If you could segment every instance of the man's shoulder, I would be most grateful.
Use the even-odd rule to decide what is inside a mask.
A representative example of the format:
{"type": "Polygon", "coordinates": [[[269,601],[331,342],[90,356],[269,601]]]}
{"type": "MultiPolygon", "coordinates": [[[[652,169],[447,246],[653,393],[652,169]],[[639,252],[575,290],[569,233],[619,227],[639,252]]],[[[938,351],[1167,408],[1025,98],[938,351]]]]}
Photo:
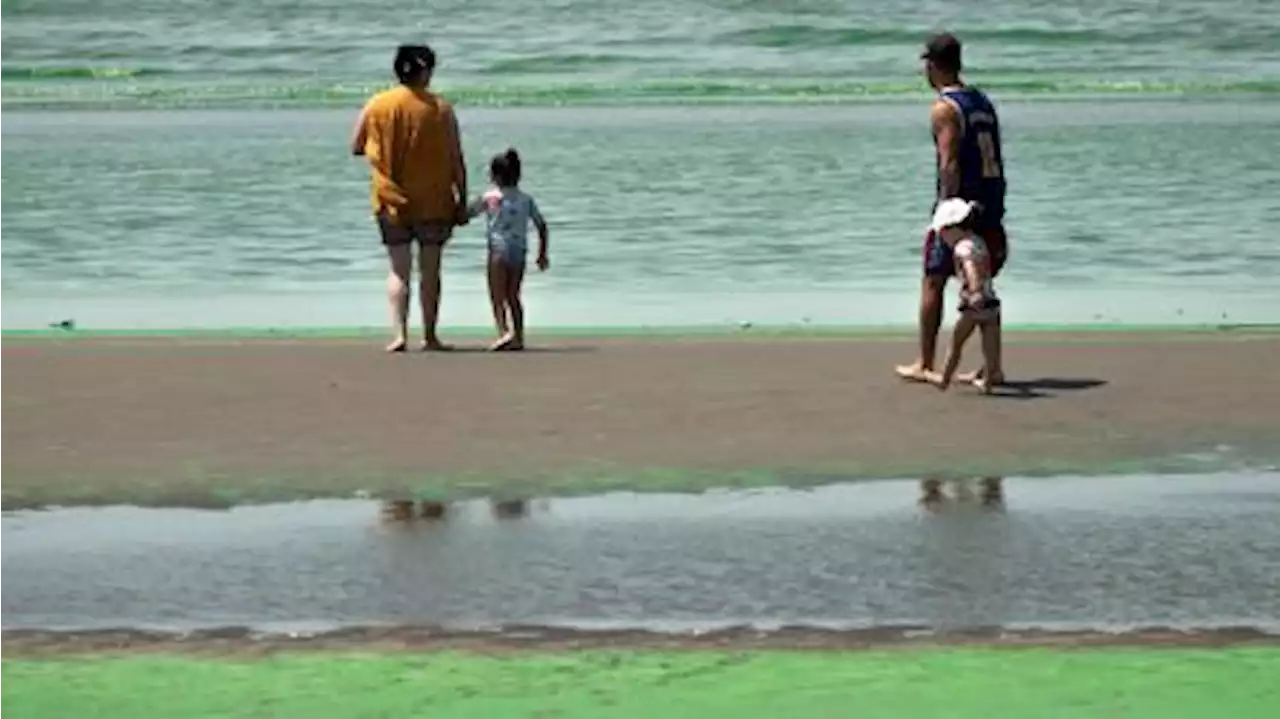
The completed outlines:
{"type": "Polygon", "coordinates": [[[960,115],[959,110],[955,104],[944,96],[938,96],[931,105],[930,114],[932,123],[937,127],[944,124],[955,125],[959,123],[960,115]]]}

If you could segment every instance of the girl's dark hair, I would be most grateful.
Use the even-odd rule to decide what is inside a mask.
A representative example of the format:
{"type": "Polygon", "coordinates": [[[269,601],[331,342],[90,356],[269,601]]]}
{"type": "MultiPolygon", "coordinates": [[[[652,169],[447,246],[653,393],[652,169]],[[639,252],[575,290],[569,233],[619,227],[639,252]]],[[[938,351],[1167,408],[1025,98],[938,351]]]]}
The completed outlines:
{"type": "Polygon", "coordinates": [[[495,182],[501,186],[515,187],[520,183],[522,169],[520,157],[514,148],[509,148],[504,152],[494,156],[490,164],[490,172],[495,182]]]}

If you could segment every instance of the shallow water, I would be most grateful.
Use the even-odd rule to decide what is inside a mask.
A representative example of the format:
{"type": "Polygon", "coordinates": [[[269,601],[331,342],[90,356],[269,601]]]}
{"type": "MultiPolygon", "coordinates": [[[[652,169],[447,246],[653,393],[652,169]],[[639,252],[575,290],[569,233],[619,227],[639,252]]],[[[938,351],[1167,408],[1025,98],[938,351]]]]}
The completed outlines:
{"type": "MultiPolygon", "coordinates": [[[[678,325],[722,323],[909,324],[916,313],[920,238],[931,200],[933,159],[923,103],[820,108],[463,109],[466,143],[477,184],[487,155],[512,143],[527,155],[527,182],[553,224],[553,269],[528,278],[527,298],[533,325],[678,325]]],[[[384,324],[384,258],[368,215],[366,168],[343,151],[351,112],[240,110],[132,113],[12,113],[5,121],[3,322],[6,328],[37,328],[70,318],[85,328],[384,324]]],[[[1004,109],[1008,130],[1010,269],[999,279],[1009,322],[1134,323],[1267,322],[1276,320],[1272,268],[1280,256],[1268,228],[1280,225],[1280,180],[1265,149],[1280,146],[1280,102],[1194,101],[1011,103],[1004,109]]],[[[462,228],[446,254],[444,323],[487,326],[482,231],[462,228]]]]}
{"type": "MultiPolygon", "coordinates": [[[[458,103],[476,190],[489,155],[513,143],[525,153],[526,188],[538,198],[553,228],[553,272],[528,278],[530,325],[911,324],[915,318],[921,233],[933,194],[933,159],[918,51],[925,35],[944,26],[965,39],[969,79],[992,90],[1004,121],[1012,255],[1000,284],[1009,323],[1274,323],[1280,185],[1274,148],[1280,146],[1280,23],[1270,3],[1254,0],[1116,0],[1101,8],[1081,0],[888,0],[653,0],[559,0],[512,13],[494,0],[433,2],[430,12],[363,1],[226,0],[220,3],[10,0],[3,5],[4,190],[3,327],[36,328],[71,319],[84,328],[383,325],[383,257],[368,216],[366,168],[346,153],[350,126],[361,103],[389,80],[388,59],[396,42],[429,40],[440,52],[437,87],[458,103]]],[[[481,233],[473,226],[460,232],[446,259],[445,324],[488,326],[481,233]]]]}
{"type": "Polygon", "coordinates": [[[867,482],[803,491],[714,492],[698,495],[616,495],[532,501],[522,516],[501,516],[483,501],[454,505],[442,522],[381,520],[375,502],[323,501],[211,511],[111,508],[9,513],[3,521],[3,628],[91,628],[141,626],[180,629],[234,625],[315,630],[351,623],[418,622],[457,626],[525,624],[682,629],[736,624],[859,627],[914,624],[948,630],[981,627],[1114,628],[1155,625],[1197,627],[1235,625],[1280,630],[1280,528],[1280,473],[1167,477],[1013,479],[1003,482],[1003,503],[985,504],[977,497],[924,508],[919,482],[867,482]]]}

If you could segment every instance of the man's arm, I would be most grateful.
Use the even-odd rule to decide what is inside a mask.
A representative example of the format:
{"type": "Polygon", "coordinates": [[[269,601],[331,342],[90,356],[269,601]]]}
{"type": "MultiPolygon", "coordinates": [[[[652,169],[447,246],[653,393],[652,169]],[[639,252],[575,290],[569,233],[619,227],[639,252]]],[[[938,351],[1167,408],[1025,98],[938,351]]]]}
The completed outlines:
{"type": "Polygon", "coordinates": [[[959,118],[954,107],[943,100],[937,100],[931,110],[931,122],[939,159],[939,172],[940,184],[938,201],[959,195],[961,182],[959,148],[961,134],[959,118]]]}

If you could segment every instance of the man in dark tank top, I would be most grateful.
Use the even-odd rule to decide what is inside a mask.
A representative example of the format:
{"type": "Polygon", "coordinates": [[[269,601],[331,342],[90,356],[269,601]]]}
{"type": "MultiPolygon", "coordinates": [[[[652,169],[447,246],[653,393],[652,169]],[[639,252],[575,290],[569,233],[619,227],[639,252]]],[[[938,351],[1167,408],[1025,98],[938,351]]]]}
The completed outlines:
{"type": "MultiPolygon", "coordinates": [[[[982,205],[982,213],[977,232],[989,249],[993,277],[1003,268],[1008,254],[1007,238],[1003,225],[1006,186],[998,114],[992,102],[982,91],[961,81],[961,42],[953,35],[944,32],[930,39],[922,56],[925,61],[925,76],[938,94],[931,109],[931,123],[937,159],[937,174],[934,206],[946,198],[957,197],[982,205]]],[[[931,233],[925,239],[923,251],[924,272],[919,319],[919,356],[914,364],[897,366],[897,374],[906,380],[925,381],[934,367],[937,335],[941,324],[944,291],[947,279],[955,273],[954,260],[947,245],[931,233]]],[[[994,385],[1003,382],[1003,370],[1001,366],[988,381],[994,385]]],[[[981,375],[972,374],[965,379],[972,380],[981,375]]]]}

